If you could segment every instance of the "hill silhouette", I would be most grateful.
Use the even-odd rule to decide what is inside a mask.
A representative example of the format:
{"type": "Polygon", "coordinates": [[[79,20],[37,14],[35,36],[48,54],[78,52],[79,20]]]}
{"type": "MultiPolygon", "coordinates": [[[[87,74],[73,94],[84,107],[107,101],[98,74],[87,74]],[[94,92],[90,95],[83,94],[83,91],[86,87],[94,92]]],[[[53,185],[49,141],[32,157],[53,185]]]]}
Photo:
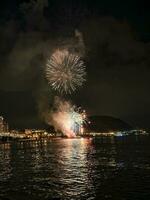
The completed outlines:
{"type": "Polygon", "coordinates": [[[88,119],[90,123],[88,123],[86,124],[86,128],[87,132],[103,132],[118,131],[131,130],[132,128],[132,126],[125,122],[120,119],[109,116],[90,116],[88,119]]]}

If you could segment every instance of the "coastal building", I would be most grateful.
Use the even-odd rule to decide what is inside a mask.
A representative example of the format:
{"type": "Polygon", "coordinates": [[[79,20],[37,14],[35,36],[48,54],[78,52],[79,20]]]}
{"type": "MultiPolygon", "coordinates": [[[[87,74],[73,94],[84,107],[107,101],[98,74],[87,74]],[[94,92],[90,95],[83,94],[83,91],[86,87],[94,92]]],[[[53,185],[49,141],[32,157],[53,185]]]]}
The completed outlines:
{"type": "Polygon", "coordinates": [[[30,138],[35,138],[40,139],[38,138],[48,137],[46,136],[51,135],[47,133],[46,130],[34,129],[25,129],[25,137],[30,138]]]}
{"type": "Polygon", "coordinates": [[[9,127],[7,122],[4,120],[3,116],[0,116],[0,133],[3,132],[8,132],[9,131],[9,127]]]}

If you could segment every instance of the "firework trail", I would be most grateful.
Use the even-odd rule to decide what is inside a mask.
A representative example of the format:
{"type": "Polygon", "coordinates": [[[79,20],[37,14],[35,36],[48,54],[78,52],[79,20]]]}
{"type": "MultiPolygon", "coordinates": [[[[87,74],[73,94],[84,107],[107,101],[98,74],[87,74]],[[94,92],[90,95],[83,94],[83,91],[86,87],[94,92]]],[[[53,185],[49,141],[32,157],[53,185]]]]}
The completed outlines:
{"type": "Polygon", "coordinates": [[[85,67],[84,63],[78,55],[74,54],[68,52],[68,50],[61,50],[57,49],[52,55],[51,57],[48,61],[46,65],[46,77],[48,81],[48,82],[53,89],[60,92],[61,93],[66,93],[66,94],[70,93],[74,91],[79,87],[83,85],[83,81],[84,83],[86,81],[85,76],[86,76],[85,67]]]}

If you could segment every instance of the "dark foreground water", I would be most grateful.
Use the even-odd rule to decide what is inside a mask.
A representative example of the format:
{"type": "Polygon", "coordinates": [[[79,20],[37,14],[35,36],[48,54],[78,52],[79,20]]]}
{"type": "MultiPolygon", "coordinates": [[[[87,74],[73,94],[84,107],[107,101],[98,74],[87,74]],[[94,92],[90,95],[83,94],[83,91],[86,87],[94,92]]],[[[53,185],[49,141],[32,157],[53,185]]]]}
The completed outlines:
{"type": "Polygon", "coordinates": [[[88,139],[57,139],[41,141],[0,143],[0,199],[19,200],[41,200],[64,199],[74,200],[83,199],[88,200],[97,199],[101,200],[105,199],[122,200],[150,200],[150,137],[146,136],[144,137],[126,137],[110,138],[88,139]]]}

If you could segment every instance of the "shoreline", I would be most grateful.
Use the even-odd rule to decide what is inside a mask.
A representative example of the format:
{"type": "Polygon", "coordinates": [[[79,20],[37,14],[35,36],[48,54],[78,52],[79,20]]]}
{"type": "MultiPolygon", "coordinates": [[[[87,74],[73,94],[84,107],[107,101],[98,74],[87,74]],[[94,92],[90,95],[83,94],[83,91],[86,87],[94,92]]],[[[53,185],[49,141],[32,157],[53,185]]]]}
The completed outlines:
{"type": "Polygon", "coordinates": [[[16,141],[17,142],[26,142],[39,141],[50,140],[54,140],[69,139],[67,140],[72,139],[70,140],[77,139],[96,139],[111,138],[120,138],[135,137],[144,137],[142,136],[146,137],[150,136],[150,135],[127,135],[119,136],[109,135],[103,136],[105,135],[97,136],[92,136],[88,135],[90,136],[81,136],[73,137],[57,136],[44,137],[40,138],[16,138],[4,137],[4,136],[0,138],[0,143],[4,143],[16,141]]]}

